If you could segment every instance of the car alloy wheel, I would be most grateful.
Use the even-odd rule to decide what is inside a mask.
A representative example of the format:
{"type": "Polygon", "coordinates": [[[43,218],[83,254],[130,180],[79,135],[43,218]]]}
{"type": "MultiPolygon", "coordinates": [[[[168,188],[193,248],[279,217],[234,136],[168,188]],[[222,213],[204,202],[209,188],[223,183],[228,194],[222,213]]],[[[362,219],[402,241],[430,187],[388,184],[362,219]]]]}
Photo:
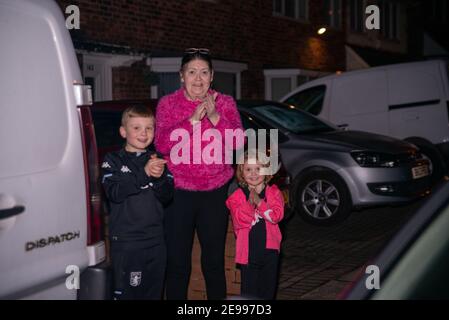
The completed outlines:
{"type": "Polygon", "coordinates": [[[307,170],[296,176],[293,184],[291,194],[295,196],[291,203],[294,203],[294,210],[300,215],[302,219],[309,223],[322,226],[332,225],[342,221],[349,216],[352,208],[352,200],[348,189],[343,179],[335,172],[329,169],[321,167],[315,167],[307,170]]]}
{"type": "Polygon", "coordinates": [[[333,216],[338,211],[340,204],[340,196],[337,188],[330,182],[326,180],[318,179],[310,182],[302,191],[301,198],[302,206],[305,212],[315,219],[327,219],[333,216]]]}

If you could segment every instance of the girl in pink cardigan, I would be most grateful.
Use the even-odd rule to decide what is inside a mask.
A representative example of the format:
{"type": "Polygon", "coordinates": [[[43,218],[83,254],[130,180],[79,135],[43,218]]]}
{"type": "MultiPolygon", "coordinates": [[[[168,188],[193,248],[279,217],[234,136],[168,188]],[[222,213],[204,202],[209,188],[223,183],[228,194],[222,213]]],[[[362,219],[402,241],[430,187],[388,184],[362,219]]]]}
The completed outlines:
{"type": "Polygon", "coordinates": [[[231,214],[236,241],[236,263],[241,265],[241,295],[249,298],[268,299],[274,299],[276,290],[280,247],[282,236],[278,224],[282,220],[284,213],[284,203],[282,194],[276,185],[265,185],[272,177],[260,174],[261,168],[269,165],[263,165],[258,161],[254,164],[248,163],[248,153],[245,153],[244,163],[237,166],[236,176],[240,187],[230,195],[226,202],[231,214]]]}

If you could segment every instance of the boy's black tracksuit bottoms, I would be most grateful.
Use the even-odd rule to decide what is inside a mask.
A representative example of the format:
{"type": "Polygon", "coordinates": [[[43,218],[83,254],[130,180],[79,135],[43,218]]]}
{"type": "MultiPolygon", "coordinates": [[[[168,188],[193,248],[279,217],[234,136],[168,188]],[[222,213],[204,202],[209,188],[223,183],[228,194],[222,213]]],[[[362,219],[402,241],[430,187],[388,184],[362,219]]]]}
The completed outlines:
{"type": "Polygon", "coordinates": [[[113,298],[119,300],[160,300],[162,296],[164,282],[166,261],[166,250],[164,242],[149,248],[137,248],[133,247],[123,248],[111,247],[111,253],[112,267],[114,271],[114,289],[113,298]]]}

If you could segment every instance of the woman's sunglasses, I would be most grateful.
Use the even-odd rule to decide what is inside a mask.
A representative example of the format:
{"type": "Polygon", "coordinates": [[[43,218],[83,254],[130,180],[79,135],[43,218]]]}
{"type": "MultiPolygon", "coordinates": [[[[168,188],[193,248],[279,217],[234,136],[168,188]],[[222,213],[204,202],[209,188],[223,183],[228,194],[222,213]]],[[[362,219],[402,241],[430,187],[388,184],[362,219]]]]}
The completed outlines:
{"type": "Polygon", "coordinates": [[[209,49],[205,48],[189,48],[185,50],[185,54],[194,54],[198,53],[204,55],[209,55],[210,52],[209,49]]]}

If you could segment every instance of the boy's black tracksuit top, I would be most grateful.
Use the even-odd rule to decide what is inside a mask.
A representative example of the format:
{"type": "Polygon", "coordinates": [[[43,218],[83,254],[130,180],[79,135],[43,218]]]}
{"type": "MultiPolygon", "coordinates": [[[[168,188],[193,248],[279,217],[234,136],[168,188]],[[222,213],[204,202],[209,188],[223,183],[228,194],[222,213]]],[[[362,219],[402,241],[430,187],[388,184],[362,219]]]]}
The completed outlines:
{"type": "Polygon", "coordinates": [[[145,165],[154,152],[148,151],[140,153],[127,152],[124,148],[119,151],[107,154],[102,164],[103,176],[102,181],[110,206],[110,226],[109,230],[112,246],[120,246],[145,248],[164,243],[163,228],[163,206],[172,200],[174,186],[173,177],[166,167],[160,178],[149,177],[144,170],[145,165]]]}

